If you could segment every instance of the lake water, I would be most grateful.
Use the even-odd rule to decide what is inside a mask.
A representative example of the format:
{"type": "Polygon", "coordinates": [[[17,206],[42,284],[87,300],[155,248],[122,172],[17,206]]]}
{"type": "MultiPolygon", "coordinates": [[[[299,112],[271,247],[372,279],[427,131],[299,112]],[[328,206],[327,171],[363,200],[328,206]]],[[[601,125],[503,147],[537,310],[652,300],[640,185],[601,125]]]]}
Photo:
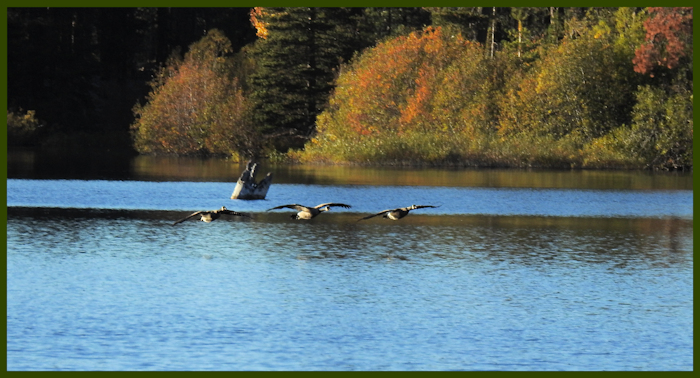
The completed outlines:
{"type": "Polygon", "coordinates": [[[21,154],[8,157],[7,204],[7,370],[502,370],[693,370],[693,199],[691,175],[630,172],[404,169],[262,166],[261,174],[272,171],[275,176],[266,201],[229,200],[242,166],[224,160],[140,157],[101,164],[89,159],[61,165],[33,155],[21,154]],[[352,204],[352,209],[335,208],[310,221],[292,221],[293,210],[265,210],[288,202],[312,205],[330,201],[352,204]],[[172,223],[194,211],[224,206],[253,216],[222,218],[210,224],[190,220],[173,227],[172,223]],[[414,204],[440,207],[416,210],[399,222],[376,218],[358,222],[360,217],[389,208],[414,204]]]}

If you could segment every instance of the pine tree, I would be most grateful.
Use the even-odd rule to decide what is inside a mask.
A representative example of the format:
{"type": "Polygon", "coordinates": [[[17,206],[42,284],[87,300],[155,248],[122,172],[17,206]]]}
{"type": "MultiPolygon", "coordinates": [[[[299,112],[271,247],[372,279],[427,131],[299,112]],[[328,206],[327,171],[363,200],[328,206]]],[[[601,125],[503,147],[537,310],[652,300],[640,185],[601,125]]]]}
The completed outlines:
{"type": "Polygon", "coordinates": [[[424,27],[431,24],[431,14],[427,9],[421,8],[397,7],[373,7],[364,9],[361,16],[358,20],[359,31],[361,38],[374,44],[374,42],[378,41],[390,36],[405,35],[413,31],[420,30],[424,27]]]}
{"type": "Polygon", "coordinates": [[[263,133],[275,137],[286,135],[293,138],[304,138],[308,136],[313,126],[318,105],[323,100],[319,96],[328,89],[328,84],[332,79],[326,67],[328,58],[322,55],[326,50],[319,47],[323,40],[322,35],[330,29],[320,11],[314,8],[266,8],[258,17],[259,21],[265,25],[266,36],[256,42],[253,53],[258,70],[249,78],[252,90],[251,99],[255,105],[254,120],[263,133]]]}
{"type": "Polygon", "coordinates": [[[497,9],[490,7],[486,8],[480,7],[432,7],[427,8],[431,13],[433,26],[450,27],[454,27],[461,32],[464,37],[470,40],[484,43],[492,37],[488,34],[493,32],[493,25],[492,21],[496,21],[495,13],[497,9]]]}

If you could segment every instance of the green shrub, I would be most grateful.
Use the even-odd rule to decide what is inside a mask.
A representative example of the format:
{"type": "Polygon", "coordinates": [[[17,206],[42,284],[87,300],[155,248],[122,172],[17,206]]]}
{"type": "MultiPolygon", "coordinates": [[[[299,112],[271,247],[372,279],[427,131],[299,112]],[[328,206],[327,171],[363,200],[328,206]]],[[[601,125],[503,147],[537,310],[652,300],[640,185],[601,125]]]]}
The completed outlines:
{"type": "Polygon", "coordinates": [[[642,86],[637,93],[637,102],[633,110],[633,122],[625,136],[629,140],[624,144],[625,152],[641,157],[647,166],[654,168],[667,169],[677,169],[692,166],[693,142],[693,93],[688,91],[670,94],[662,89],[648,86],[642,86]]]}

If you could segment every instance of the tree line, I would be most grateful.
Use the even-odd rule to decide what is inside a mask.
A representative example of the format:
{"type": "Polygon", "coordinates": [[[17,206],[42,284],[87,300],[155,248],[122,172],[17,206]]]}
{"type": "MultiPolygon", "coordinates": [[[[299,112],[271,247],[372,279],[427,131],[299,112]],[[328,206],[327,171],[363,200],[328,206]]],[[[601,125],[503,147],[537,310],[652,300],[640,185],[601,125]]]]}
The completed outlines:
{"type": "Polygon", "coordinates": [[[180,9],[154,8],[68,10],[8,9],[8,128],[8,138],[16,143],[66,146],[76,134],[98,146],[118,139],[141,153],[220,154],[242,159],[264,156],[294,161],[363,164],[446,164],[484,166],[611,167],[681,169],[692,168],[692,8],[471,8],[278,8],[180,9]],[[65,60],[41,60],[52,54],[65,60]],[[118,27],[129,32],[115,37],[118,27]],[[28,40],[45,44],[27,46],[28,40]]]}
{"type": "Polygon", "coordinates": [[[7,9],[7,52],[8,144],[13,145],[30,145],[60,149],[92,148],[96,150],[113,149],[133,149],[128,127],[135,119],[131,108],[147,95],[154,72],[171,57],[186,52],[189,45],[201,39],[209,29],[216,28],[225,33],[231,41],[233,49],[239,49],[255,40],[255,32],[249,20],[249,8],[126,8],[12,7],[7,9]]]}

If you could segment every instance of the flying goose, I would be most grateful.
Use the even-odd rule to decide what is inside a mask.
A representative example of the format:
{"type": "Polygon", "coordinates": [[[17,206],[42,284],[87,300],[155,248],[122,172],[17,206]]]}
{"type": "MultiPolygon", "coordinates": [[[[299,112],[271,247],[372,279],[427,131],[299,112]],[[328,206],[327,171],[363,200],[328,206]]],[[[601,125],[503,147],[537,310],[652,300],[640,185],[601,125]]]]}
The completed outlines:
{"type": "Polygon", "coordinates": [[[398,220],[406,216],[412,210],[423,208],[435,208],[439,206],[425,205],[411,205],[413,206],[394,209],[390,209],[382,211],[378,213],[365,217],[358,220],[359,221],[381,215],[386,218],[393,220],[398,220]]]}
{"type": "Polygon", "coordinates": [[[219,210],[203,211],[199,211],[195,212],[184,218],[173,223],[173,227],[174,226],[191,218],[197,216],[201,216],[200,220],[208,223],[213,221],[219,218],[223,214],[238,216],[250,217],[249,215],[230,210],[223,206],[219,210]]]}
{"type": "Polygon", "coordinates": [[[331,206],[337,206],[346,208],[350,208],[351,206],[346,204],[338,203],[325,203],[313,207],[309,207],[297,204],[291,204],[278,206],[267,210],[267,211],[284,208],[291,208],[300,211],[296,214],[291,216],[292,219],[304,219],[306,220],[314,218],[322,212],[329,211],[331,206]]]}

